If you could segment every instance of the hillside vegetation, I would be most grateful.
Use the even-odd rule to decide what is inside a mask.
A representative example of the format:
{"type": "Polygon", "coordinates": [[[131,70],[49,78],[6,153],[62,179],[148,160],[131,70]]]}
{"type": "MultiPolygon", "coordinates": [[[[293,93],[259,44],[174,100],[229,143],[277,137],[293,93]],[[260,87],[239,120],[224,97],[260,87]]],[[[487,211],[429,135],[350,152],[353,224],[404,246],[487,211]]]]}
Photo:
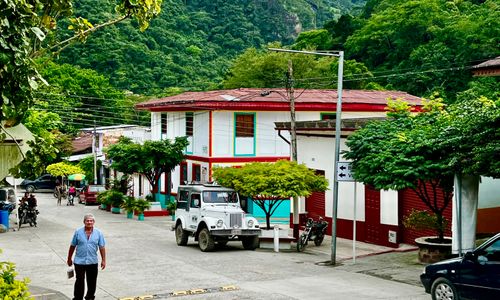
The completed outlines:
{"type": "MultiPolygon", "coordinates": [[[[284,44],[292,43],[301,31],[319,28],[325,23],[364,4],[364,0],[316,0],[312,1],[296,0],[243,1],[231,0],[217,0],[179,1],[167,0],[163,2],[161,15],[151,22],[150,26],[145,32],[141,32],[129,21],[99,31],[92,35],[85,44],[78,44],[65,49],[60,55],[58,63],[67,63],[95,70],[101,74],[109,77],[112,85],[117,88],[132,91],[139,94],[163,94],[168,87],[180,87],[184,89],[204,89],[216,87],[221,81],[233,58],[249,47],[260,47],[270,42],[278,41],[284,44]]],[[[94,25],[110,18],[109,14],[115,1],[105,0],[77,0],[74,6],[75,14],[85,16],[94,25]]]]}

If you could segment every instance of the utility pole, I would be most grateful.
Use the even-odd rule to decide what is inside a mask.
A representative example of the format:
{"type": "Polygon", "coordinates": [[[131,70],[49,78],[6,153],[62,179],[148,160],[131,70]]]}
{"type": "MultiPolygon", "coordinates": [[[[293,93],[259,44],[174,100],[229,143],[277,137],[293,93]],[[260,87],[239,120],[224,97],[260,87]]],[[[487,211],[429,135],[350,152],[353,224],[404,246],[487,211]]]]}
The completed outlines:
{"type": "Polygon", "coordinates": [[[93,144],[93,149],[94,167],[94,184],[97,184],[97,141],[98,143],[96,128],[96,123],[94,119],[94,125],[93,144]]]}
{"type": "MultiPolygon", "coordinates": [[[[291,151],[292,161],[297,162],[297,142],[296,131],[295,108],[295,103],[293,75],[293,67],[292,60],[288,60],[287,85],[287,92],[290,103],[291,130],[291,151]]],[[[294,196],[292,201],[293,205],[293,236],[297,242],[298,241],[299,235],[299,200],[297,196],[294,196]]]]}
{"type": "MultiPolygon", "coordinates": [[[[269,48],[270,51],[284,52],[293,53],[326,56],[331,56],[338,57],[339,60],[338,69],[337,98],[336,113],[335,138],[334,172],[333,185],[333,189],[334,197],[332,205],[332,231],[331,254],[331,264],[336,265],[336,244],[337,222],[338,199],[339,195],[338,188],[337,167],[340,157],[340,146],[341,124],[342,102],[343,80],[343,71],[344,51],[327,51],[323,52],[307,51],[293,50],[274,48],[269,48]]],[[[295,229],[295,217],[299,218],[296,210],[295,212],[295,205],[294,207],[294,231],[295,229]]],[[[290,126],[295,129],[295,122],[290,126]]],[[[294,134],[294,130],[292,130],[292,134],[294,134]]]]}

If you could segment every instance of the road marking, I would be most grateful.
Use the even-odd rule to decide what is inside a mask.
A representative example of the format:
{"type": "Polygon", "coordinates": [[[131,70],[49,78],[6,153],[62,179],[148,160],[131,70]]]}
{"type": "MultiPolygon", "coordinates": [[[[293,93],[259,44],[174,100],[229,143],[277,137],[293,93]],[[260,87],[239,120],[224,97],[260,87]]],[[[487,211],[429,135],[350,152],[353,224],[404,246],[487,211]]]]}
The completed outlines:
{"type": "Polygon", "coordinates": [[[225,292],[234,291],[240,289],[234,285],[225,286],[210,288],[202,288],[186,290],[179,290],[168,293],[149,295],[138,296],[132,297],[119,298],[119,300],[139,300],[160,299],[178,297],[193,295],[197,295],[206,293],[210,293],[225,292]]]}

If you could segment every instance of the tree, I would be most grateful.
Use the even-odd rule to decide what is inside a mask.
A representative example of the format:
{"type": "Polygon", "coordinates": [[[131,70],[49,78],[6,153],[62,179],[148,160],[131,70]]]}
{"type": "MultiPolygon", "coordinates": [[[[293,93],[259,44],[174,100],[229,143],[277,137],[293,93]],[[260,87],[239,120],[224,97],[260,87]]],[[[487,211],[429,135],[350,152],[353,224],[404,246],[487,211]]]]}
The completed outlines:
{"type": "Polygon", "coordinates": [[[315,191],[325,191],[328,186],[327,180],[323,177],[315,174],[314,171],[309,169],[304,165],[285,160],[281,160],[274,163],[253,163],[247,164],[239,168],[214,168],[212,175],[217,182],[223,186],[232,188],[242,195],[249,197],[263,210],[266,216],[266,226],[270,230],[270,218],[283,201],[288,200],[292,197],[298,197],[302,196],[306,197],[315,191]]]}
{"type": "Polygon", "coordinates": [[[61,162],[53,164],[52,164],[46,167],[48,173],[54,176],[59,177],[65,177],[72,174],[79,174],[83,173],[82,169],[78,166],[73,165],[66,162],[61,162]]]}
{"type": "Polygon", "coordinates": [[[453,102],[458,92],[463,91],[468,82],[475,81],[468,67],[478,61],[498,56],[498,40],[500,24],[499,12],[499,2],[494,0],[472,1],[413,0],[409,1],[393,0],[370,0],[365,7],[364,19],[353,23],[360,27],[347,27],[347,32],[354,29],[344,44],[348,58],[363,62],[372,72],[380,74],[379,82],[383,85],[388,85],[415,95],[429,95],[438,90],[448,102],[453,102]]]}
{"type": "MultiPolygon", "coordinates": [[[[28,143],[31,148],[27,153],[24,160],[14,168],[10,170],[11,174],[24,178],[35,178],[46,172],[46,167],[51,164],[60,161],[71,154],[71,142],[69,137],[59,131],[64,125],[59,116],[54,113],[41,110],[29,110],[24,117],[23,122],[27,129],[31,131],[36,140],[28,143]]],[[[45,107],[46,103],[39,103],[40,108],[45,107]]]]}
{"type": "Polygon", "coordinates": [[[117,17],[101,24],[94,26],[86,19],[79,17],[70,19],[71,24],[69,29],[73,31],[73,35],[61,41],[56,38],[57,24],[60,19],[71,16],[73,12],[73,1],[69,0],[55,1],[40,0],[28,1],[7,0],[0,2],[0,34],[0,121],[5,121],[5,126],[13,126],[21,121],[26,111],[33,103],[33,93],[38,87],[39,83],[46,83],[38,72],[34,59],[53,52],[58,53],[74,41],[85,41],[90,34],[100,28],[114,24],[129,18],[135,19],[141,30],[145,30],[149,25],[149,21],[160,13],[162,0],[120,0],[116,7],[117,17]]]}
{"type": "MultiPolygon", "coordinates": [[[[338,60],[336,58],[321,56],[293,54],[269,51],[263,49],[249,48],[242,54],[235,59],[223,84],[225,88],[229,88],[251,87],[262,88],[283,87],[285,84],[286,73],[288,68],[288,59],[293,62],[294,86],[298,88],[335,88],[337,81],[338,60]]],[[[349,77],[357,75],[362,76],[365,80],[353,81],[345,82],[345,88],[364,88],[366,84],[367,79],[372,76],[368,69],[361,63],[351,60],[344,61],[344,76],[349,77]]],[[[271,47],[280,47],[280,44],[270,44],[271,47]]]]}
{"type": "Polygon", "coordinates": [[[354,178],[377,189],[389,189],[398,190],[411,188],[426,205],[437,217],[436,231],[441,240],[444,236],[444,227],[443,212],[452,200],[453,182],[453,170],[448,167],[449,155],[440,148],[435,146],[435,140],[439,136],[438,127],[434,126],[437,118],[443,111],[439,101],[429,102],[425,108],[426,112],[415,115],[410,113],[410,106],[403,102],[389,102],[388,120],[371,122],[348,138],[346,144],[349,148],[344,154],[345,158],[353,160],[354,178]],[[438,201],[438,193],[441,189],[443,193],[443,204],[438,201]]]}
{"type": "Polygon", "coordinates": [[[171,171],[184,160],[184,156],[183,152],[189,143],[186,137],[177,137],[173,143],[169,139],[158,141],[146,141],[143,145],[133,142],[131,139],[122,137],[119,142],[109,147],[106,151],[107,157],[112,160],[112,168],[129,175],[136,173],[144,175],[148,180],[152,187],[153,192],[157,192],[160,177],[163,173],[170,174],[171,171]]]}
{"type": "Polygon", "coordinates": [[[346,144],[349,148],[344,154],[345,158],[353,160],[354,177],[361,182],[371,185],[378,189],[388,189],[399,190],[407,188],[412,189],[436,217],[436,230],[440,239],[443,240],[444,220],[442,214],[451,201],[453,189],[453,176],[465,174],[500,177],[500,166],[498,162],[500,145],[498,137],[499,133],[500,112],[495,102],[484,98],[468,99],[445,108],[440,99],[426,102],[421,113],[415,115],[410,113],[410,106],[401,102],[389,102],[388,120],[372,122],[349,137],[346,144]],[[443,192],[444,203],[439,203],[437,194],[443,192]]]}

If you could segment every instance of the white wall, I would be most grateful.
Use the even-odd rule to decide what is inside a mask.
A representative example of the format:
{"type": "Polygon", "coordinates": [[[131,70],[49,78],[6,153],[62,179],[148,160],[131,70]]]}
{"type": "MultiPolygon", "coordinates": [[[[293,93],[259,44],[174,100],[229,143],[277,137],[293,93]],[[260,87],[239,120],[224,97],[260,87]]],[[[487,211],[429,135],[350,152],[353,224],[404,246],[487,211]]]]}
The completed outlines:
{"type": "Polygon", "coordinates": [[[157,112],[152,112],[151,115],[151,139],[154,140],[161,140],[161,113],[157,112]]]}
{"type": "Polygon", "coordinates": [[[478,204],[478,208],[487,208],[500,207],[500,179],[496,179],[489,177],[481,177],[481,180],[479,186],[478,204]]]}
{"type": "MultiPolygon", "coordinates": [[[[335,138],[315,137],[311,136],[309,137],[300,135],[297,137],[298,159],[299,163],[303,163],[311,169],[322,170],[325,172],[325,177],[329,183],[328,189],[325,193],[325,215],[332,218],[333,203],[334,195],[333,189],[335,143],[335,138]]],[[[338,212],[337,214],[338,218],[347,219],[353,219],[354,201],[354,182],[339,182],[338,212]]],[[[363,222],[365,218],[364,206],[365,202],[364,191],[364,186],[358,182],[356,189],[356,219],[363,222]]],[[[341,151],[347,149],[344,138],[341,141],[341,151]]],[[[300,211],[305,211],[305,207],[300,207],[300,211]]],[[[341,162],[346,160],[341,158],[341,162]]]]}
{"type": "Polygon", "coordinates": [[[233,112],[227,111],[213,111],[212,114],[212,148],[212,155],[216,157],[228,157],[232,156],[233,150],[233,137],[234,127],[233,112]]]}
{"type": "Polygon", "coordinates": [[[380,216],[381,224],[392,225],[398,226],[398,192],[393,190],[380,190],[380,216]]]}
{"type": "MultiPolygon", "coordinates": [[[[195,112],[193,119],[193,135],[194,139],[193,144],[193,155],[202,156],[209,156],[209,112],[195,112]]],[[[184,122],[185,125],[185,119],[184,122]]]]}

